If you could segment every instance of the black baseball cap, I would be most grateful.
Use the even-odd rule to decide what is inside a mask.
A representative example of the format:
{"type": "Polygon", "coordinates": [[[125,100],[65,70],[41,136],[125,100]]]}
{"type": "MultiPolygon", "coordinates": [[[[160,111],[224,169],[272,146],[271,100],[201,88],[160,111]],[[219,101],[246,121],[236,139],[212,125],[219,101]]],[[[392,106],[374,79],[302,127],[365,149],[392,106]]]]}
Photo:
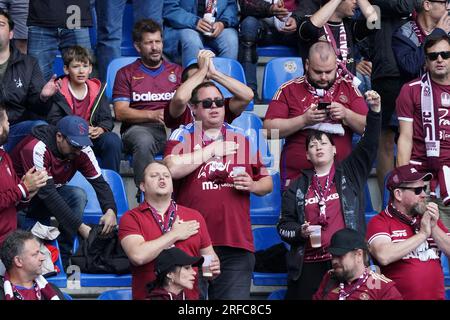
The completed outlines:
{"type": "Polygon", "coordinates": [[[200,256],[193,257],[187,254],[182,250],[176,247],[173,247],[162,251],[156,259],[155,264],[155,272],[157,276],[164,273],[176,266],[184,266],[189,265],[196,266],[200,266],[203,264],[204,258],[200,256]]]}
{"type": "Polygon", "coordinates": [[[362,249],[367,250],[367,245],[365,240],[362,234],[355,230],[350,228],[344,228],[334,233],[331,239],[329,250],[330,253],[335,256],[342,256],[351,251],[358,249],[362,249]]]}

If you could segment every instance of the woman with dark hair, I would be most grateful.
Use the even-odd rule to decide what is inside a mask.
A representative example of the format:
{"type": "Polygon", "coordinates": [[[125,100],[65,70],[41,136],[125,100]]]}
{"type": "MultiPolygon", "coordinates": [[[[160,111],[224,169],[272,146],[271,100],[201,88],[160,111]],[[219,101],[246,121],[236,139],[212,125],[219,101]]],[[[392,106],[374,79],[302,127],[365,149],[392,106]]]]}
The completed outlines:
{"type": "Polygon", "coordinates": [[[163,250],[156,259],[155,268],[156,279],[147,285],[148,290],[148,294],[147,298],[150,300],[186,300],[184,289],[193,289],[195,280],[196,272],[193,267],[196,266],[201,266],[204,260],[203,256],[195,257],[190,256],[180,249],[175,247],[169,249],[163,250]]]}

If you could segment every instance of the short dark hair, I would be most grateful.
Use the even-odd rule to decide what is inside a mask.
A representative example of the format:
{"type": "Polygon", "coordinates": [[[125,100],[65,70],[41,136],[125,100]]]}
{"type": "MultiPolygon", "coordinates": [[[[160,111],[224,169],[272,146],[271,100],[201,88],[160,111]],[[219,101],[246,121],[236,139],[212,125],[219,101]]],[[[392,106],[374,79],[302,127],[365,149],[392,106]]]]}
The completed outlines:
{"type": "Polygon", "coordinates": [[[134,42],[141,42],[142,40],[143,33],[153,33],[160,32],[161,36],[163,35],[161,27],[157,22],[151,19],[142,19],[135,23],[135,24],[132,31],[132,38],[134,42]]]}
{"type": "Polygon", "coordinates": [[[199,69],[199,67],[198,63],[192,63],[183,70],[181,77],[181,82],[183,83],[189,78],[188,74],[190,70],[195,69],[199,69]]]}
{"type": "Polygon", "coordinates": [[[173,267],[163,272],[156,275],[156,279],[146,285],[147,291],[149,293],[150,293],[155,289],[159,288],[163,288],[164,286],[168,285],[169,281],[170,281],[167,275],[172,272],[176,272],[178,270],[176,269],[181,269],[181,266],[173,266],[173,267]]]}
{"type": "Polygon", "coordinates": [[[68,48],[64,50],[63,57],[63,61],[65,66],[68,67],[72,61],[89,62],[89,64],[93,64],[92,58],[89,52],[86,48],[76,45],[68,48]]]}
{"type": "Polygon", "coordinates": [[[437,35],[429,35],[425,40],[424,47],[424,51],[426,55],[428,53],[428,49],[436,44],[441,41],[446,41],[450,46],[450,37],[446,34],[441,34],[437,35]]]}
{"type": "Polygon", "coordinates": [[[317,130],[309,130],[307,134],[306,143],[305,147],[307,151],[308,150],[309,142],[310,144],[311,140],[322,140],[322,135],[323,135],[327,136],[333,146],[335,145],[334,141],[331,134],[329,133],[317,130]]]}
{"type": "Polygon", "coordinates": [[[218,90],[222,97],[223,99],[223,95],[222,93],[215,83],[214,83],[210,81],[206,81],[208,82],[203,82],[193,89],[190,101],[193,105],[194,104],[198,103],[198,91],[203,88],[211,87],[215,87],[218,90]]]}
{"type": "Polygon", "coordinates": [[[0,8],[0,15],[2,15],[7,18],[8,23],[10,31],[12,31],[14,28],[14,22],[9,14],[7,10],[3,9],[0,8]]]}
{"type": "Polygon", "coordinates": [[[30,232],[22,230],[15,230],[7,236],[1,247],[0,252],[0,258],[4,265],[7,271],[9,271],[13,265],[14,258],[22,253],[24,248],[25,242],[29,240],[37,240],[35,236],[30,232]]]}

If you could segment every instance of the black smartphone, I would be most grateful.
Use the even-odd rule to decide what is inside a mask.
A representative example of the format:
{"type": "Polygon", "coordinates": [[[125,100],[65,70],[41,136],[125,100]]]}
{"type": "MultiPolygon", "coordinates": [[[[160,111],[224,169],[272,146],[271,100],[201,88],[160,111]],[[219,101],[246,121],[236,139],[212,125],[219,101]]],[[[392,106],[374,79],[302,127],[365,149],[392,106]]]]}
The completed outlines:
{"type": "Polygon", "coordinates": [[[331,103],[332,102],[319,102],[318,107],[317,109],[320,110],[326,110],[327,108],[331,103]]]}

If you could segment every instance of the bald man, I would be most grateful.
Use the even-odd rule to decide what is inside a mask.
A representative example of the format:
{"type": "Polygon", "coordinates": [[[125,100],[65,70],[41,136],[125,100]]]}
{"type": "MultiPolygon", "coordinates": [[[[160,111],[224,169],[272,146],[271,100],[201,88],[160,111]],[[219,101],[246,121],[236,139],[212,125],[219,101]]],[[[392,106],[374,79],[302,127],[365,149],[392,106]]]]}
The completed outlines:
{"type": "Polygon", "coordinates": [[[332,134],[337,150],[336,159],[340,161],[346,158],[351,151],[353,133],[362,134],[365,127],[368,108],[359,91],[353,87],[351,80],[340,77],[337,73],[336,55],[331,45],[326,42],[318,42],[311,46],[305,65],[306,75],[287,82],[281,85],[270,103],[265,117],[264,128],[269,130],[269,138],[286,138],[281,155],[280,170],[282,181],[281,186],[283,190],[289,185],[290,181],[296,178],[300,175],[301,170],[312,169],[312,165],[306,158],[306,138],[308,134],[308,129],[315,129],[332,134]]]}

